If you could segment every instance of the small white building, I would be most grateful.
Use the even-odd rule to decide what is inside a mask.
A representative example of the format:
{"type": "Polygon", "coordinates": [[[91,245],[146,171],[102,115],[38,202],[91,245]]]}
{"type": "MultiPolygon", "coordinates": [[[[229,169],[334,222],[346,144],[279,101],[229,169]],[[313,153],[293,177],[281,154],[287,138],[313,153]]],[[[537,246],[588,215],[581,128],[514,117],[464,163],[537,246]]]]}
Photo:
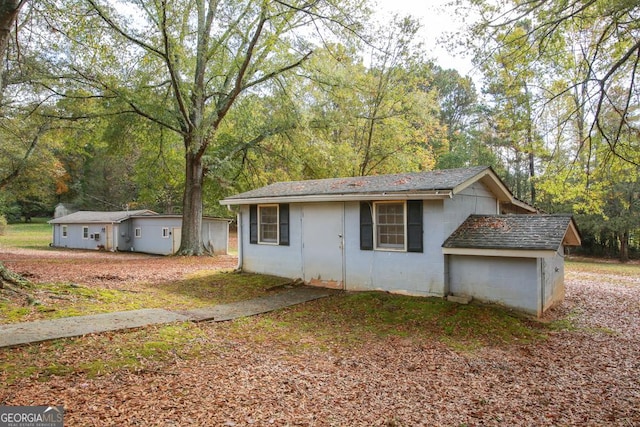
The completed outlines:
{"type": "MultiPolygon", "coordinates": [[[[53,237],[52,246],[79,249],[99,249],[109,251],[133,251],[153,254],[168,255],[175,253],[180,246],[181,238],[182,215],[162,215],[149,210],[104,212],[98,211],[80,211],[48,221],[53,227],[53,237]]],[[[204,217],[202,221],[202,233],[203,243],[210,252],[217,255],[228,253],[229,219],[204,217]]]]}
{"type": "Polygon", "coordinates": [[[464,295],[502,304],[539,315],[564,296],[563,265],[564,245],[580,245],[579,234],[570,216],[554,216],[553,226],[562,230],[558,233],[543,233],[544,247],[529,248],[520,244],[538,239],[538,227],[552,227],[551,221],[544,221],[534,208],[516,199],[491,168],[477,167],[390,175],[281,182],[226,198],[220,202],[237,210],[239,268],[245,271],[303,279],[307,284],[350,290],[378,290],[426,296],[464,295]],[[480,227],[486,234],[509,244],[498,248],[475,248],[473,242],[458,238],[463,223],[468,228],[480,227]],[[539,218],[525,222],[533,227],[515,228],[511,224],[500,230],[491,226],[491,218],[509,225],[511,216],[539,218]],[[485,220],[468,225],[475,215],[482,215],[485,220]],[[493,279],[500,274],[499,284],[493,279]],[[510,227],[512,234],[504,232],[510,227]]]}

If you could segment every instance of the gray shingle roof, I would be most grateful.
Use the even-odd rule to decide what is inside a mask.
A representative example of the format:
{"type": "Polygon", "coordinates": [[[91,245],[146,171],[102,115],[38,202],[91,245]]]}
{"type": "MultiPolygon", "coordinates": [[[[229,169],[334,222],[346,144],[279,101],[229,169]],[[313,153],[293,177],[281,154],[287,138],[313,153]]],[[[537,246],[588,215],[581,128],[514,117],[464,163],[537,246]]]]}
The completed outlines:
{"type": "MultiPolygon", "coordinates": [[[[540,250],[557,250],[565,239],[565,235],[572,224],[575,228],[571,215],[549,215],[470,215],[449,237],[442,246],[446,248],[491,249],[540,250]]],[[[564,244],[572,244],[571,240],[564,244]]]]}
{"type": "Polygon", "coordinates": [[[290,196],[335,195],[377,193],[393,193],[444,190],[450,190],[490,168],[486,166],[476,166],[478,167],[463,168],[422,172],[372,176],[336,178],[299,181],[279,182],[263,187],[228,197],[224,200],[245,199],[290,196]]]}
{"type": "Polygon", "coordinates": [[[136,210],[132,211],[114,211],[110,212],[96,211],[80,211],[61,217],[49,221],[50,224],[67,224],[90,223],[118,223],[132,216],[141,215],[158,215],[154,212],[149,210],[136,210]]]}

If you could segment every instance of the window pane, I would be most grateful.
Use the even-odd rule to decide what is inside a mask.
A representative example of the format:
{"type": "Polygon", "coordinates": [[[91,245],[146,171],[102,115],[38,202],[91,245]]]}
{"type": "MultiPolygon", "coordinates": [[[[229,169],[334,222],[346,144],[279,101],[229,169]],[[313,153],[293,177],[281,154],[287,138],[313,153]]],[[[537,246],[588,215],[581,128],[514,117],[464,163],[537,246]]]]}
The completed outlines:
{"type": "Polygon", "coordinates": [[[278,210],[277,206],[261,206],[259,215],[260,219],[260,242],[266,242],[273,243],[277,242],[278,234],[278,210]]]}
{"type": "Polygon", "coordinates": [[[381,248],[404,249],[405,243],[405,230],[404,203],[381,203],[376,205],[376,218],[377,246],[381,248]]]}

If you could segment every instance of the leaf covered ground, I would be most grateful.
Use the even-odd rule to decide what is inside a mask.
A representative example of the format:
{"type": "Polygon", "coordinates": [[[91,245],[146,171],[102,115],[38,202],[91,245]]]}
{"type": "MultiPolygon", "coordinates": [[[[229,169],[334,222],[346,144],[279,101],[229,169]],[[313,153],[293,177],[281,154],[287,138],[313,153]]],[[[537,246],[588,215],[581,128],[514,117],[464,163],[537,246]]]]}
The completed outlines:
{"type": "MultiPolygon", "coordinates": [[[[640,267],[598,269],[586,263],[567,266],[565,303],[538,323],[503,310],[484,306],[456,306],[440,300],[399,297],[379,293],[343,294],[268,314],[231,322],[164,325],[124,332],[102,334],[0,350],[0,405],[64,405],[66,426],[198,426],[414,426],[418,425],[485,426],[521,425],[526,426],[631,426],[640,424],[640,267]]],[[[233,257],[195,259],[131,256],[124,261],[116,254],[67,252],[48,258],[57,251],[22,252],[15,255],[1,253],[5,264],[37,281],[71,283],[90,289],[125,289],[135,298],[171,281],[180,282],[187,276],[235,266],[233,257]],[[66,263],[64,256],[75,259],[66,263]]]]}

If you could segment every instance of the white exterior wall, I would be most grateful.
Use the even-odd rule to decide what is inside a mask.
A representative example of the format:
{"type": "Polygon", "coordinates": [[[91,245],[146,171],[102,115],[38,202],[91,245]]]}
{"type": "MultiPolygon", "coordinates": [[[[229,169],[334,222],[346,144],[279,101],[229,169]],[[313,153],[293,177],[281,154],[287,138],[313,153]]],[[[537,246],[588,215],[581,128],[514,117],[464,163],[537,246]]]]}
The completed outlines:
{"type": "Polygon", "coordinates": [[[450,199],[445,199],[444,204],[443,221],[444,227],[443,231],[444,237],[441,243],[463,223],[470,214],[485,214],[490,215],[499,213],[499,208],[497,200],[493,194],[480,182],[476,182],[471,185],[450,199]]]}
{"type": "Polygon", "coordinates": [[[53,227],[53,237],[52,246],[57,247],[94,250],[99,249],[107,244],[107,237],[106,233],[108,229],[112,230],[111,238],[110,242],[115,245],[118,233],[118,224],[54,224],[53,227]],[[83,238],[83,228],[88,226],[88,236],[92,235],[99,234],[99,239],[83,238]],[[64,225],[67,227],[67,237],[62,237],[62,229],[64,225]]]}
{"type": "Polygon", "coordinates": [[[564,274],[564,256],[563,258],[564,247],[561,246],[558,252],[553,257],[546,257],[541,260],[543,271],[543,285],[542,289],[543,305],[542,310],[543,312],[557,304],[563,300],[565,295],[564,274]]]}
{"type": "MultiPolygon", "coordinates": [[[[451,199],[423,201],[423,253],[360,249],[360,201],[346,202],[294,203],[289,205],[290,245],[286,246],[249,243],[249,205],[241,206],[240,235],[242,269],[249,272],[269,274],[291,278],[302,278],[308,281],[310,261],[304,259],[305,250],[304,245],[315,242],[304,242],[304,229],[309,224],[303,224],[305,211],[316,209],[328,212],[342,212],[343,239],[342,244],[342,282],[347,290],[380,290],[426,296],[442,296],[446,295],[445,282],[445,264],[441,246],[444,241],[470,214],[495,214],[499,210],[496,198],[480,183],[475,183],[451,199]]],[[[332,213],[332,218],[314,217],[317,223],[312,226],[320,230],[336,229],[329,221],[336,221],[336,215],[332,213]]],[[[327,252],[336,250],[332,242],[330,247],[325,248],[327,252]]],[[[314,273],[319,266],[313,265],[314,273]]],[[[332,266],[334,272],[339,268],[332,266]]]]}
{"type": "Polygon", "coordinates": [[[212,220],[203,219],[202,232],[203,241],[206,247],[213,250],[213,254],[218,255],[224,255],[228,254],[229,234],[229,221],[223,220],[218,220],[210,219],[212,220]]]}
{"type": "MultiPolygon", "coordinates": [[[[444,267],[441,245],[445,238],[442,232],[442,201],[430,201],[424,204],[424,253],[413,253],[396,251],[360,250],[360,202],[305,204],[290,204],[290,246],[285,246],[249,243],[249,206],[242,206],[241,214],[242,267],[244,271],[258,273],[276,275],[291,278],[305,278],[305,262],[311,262],[303,259],[303,238],[302,231],[303,211],[320,205],[343,206],[344,230],[342,262],[344,284],[347,290],[381,290],[418,295],[429,295],[442,296],[444,289],[444,267]]],[[[318,223],[316,227],[321,230],[327,228],[326,224],[318,223]]],[[[336,248],[326,248],[330,251],[336,248]]]]}
{"type": "Polygon", "coordinates": [[[346,290],[380,290],[426,296],[443,296],[444,288],[444,266],[441,246],[445,238],[442,226],[443,220],[443,203],[439,200],[434,201],[426,201],[423,206],[423,253],[375,250],[360,250],[359,202],[346,203],[345,222],[345,252],[346,290]]]}
{"type": "Polygon", "coordinates": [[[300,204],[291,204],[289,214],[290,242],[289,246],[282,246],[274,244],[250,244],[249,215],[249,205],[241,206],[239,226],[239,242],[242,259],[242,269],[248,272],[273,275],[295,279],[303,277],[302,264],[302,247],[301,234],[302,212],[300,204]]]}
{"type": "Polygon", "coordinates": [[[181,227],[181,218],[151,218],[133,218],[128,221],[128,231],[130,239],[130,246],[127,250],[146,253],[164,255],[169,255],[173,253],[173,229],[181,227]],[[161,236],[163,228],[168,228],[169,234],[165,237],[161,236]],[[135,228],[140,228],[141,233],[139,237],[135,237],[135,228]]]}
{"type": "Polygon", "coordinates": [[[540,290],[539,282],[541,273],[539,259],[533,258],[511,258],[480,256],[449,255],[449,264],[450,292],[455,295],[466,295],[482,301],[494,302],[535,314],[539,312],[540,290]]]}
{"type": "MultiPolygon", "coordinates": [[[[52,246],[80,249],[102,249],[122,251],[131,251],[163,255],[169,255],[174,253],[174,238],[178,239],[177,243],[179,246],[180,232],[182,221],[181,217],[150,217],[135,217],[118,224],[66,224],[67,229],[67,238],[62,238],[62,228],[65,224],[53,224],[53,237],[52,246]],[[89,235],[100,233],[99,240],[82,238],[83,234],[82,229],[86,226],[89,230],[89,235]],[[164,238],[162,232],[163,228],[169,228],[169,235],[164,238]],[[135,237],[135,230],[138,226],[141,230],[141,237],[135,237]]],[[[229,221],[221,219],[204,218],[202,226],[203,243],[209,248],[213,248],[214,254],[228,254],[228,243],[229,221]]]]}
{"type": "MultiPolygon", "coordinates": [[[[174,248],[179,246],[181,237],[182,217],[158,217],[150,216],[148,217],[135,217],[127,221],[122,227],[127,229],[123,240],[128,243],[121,245],[121,250],[163,255],[170,255],[174,253],[174,248]],[[141,233],[140,237],[135,237],[135,228],[140,228],[141,233]],[[168,235],[163,237],[163,228],[168,228],[168,235]]],[[[225,220],[203,218],[202,227],[202,235],[203,243],[208,249],[212,249],[215,255],[227,254],[228,246],[228,240],[229,222],[225,220]]]]}

